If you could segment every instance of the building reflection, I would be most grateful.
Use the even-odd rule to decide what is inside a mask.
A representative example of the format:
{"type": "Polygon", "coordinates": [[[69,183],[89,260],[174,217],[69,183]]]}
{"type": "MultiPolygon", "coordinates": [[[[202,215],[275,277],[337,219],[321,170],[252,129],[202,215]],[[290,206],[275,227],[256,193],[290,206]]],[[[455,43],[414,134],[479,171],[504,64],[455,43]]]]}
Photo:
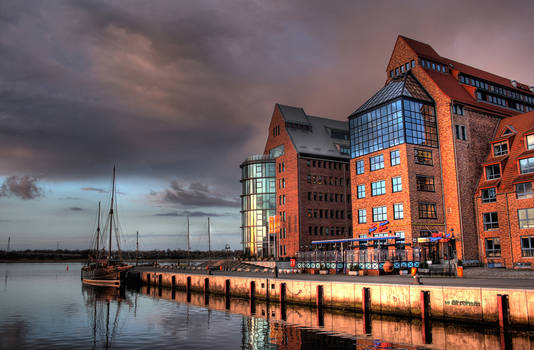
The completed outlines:
{"type": "MultiPolygon", "coordinates": [[[[307,349],[311,348],[332,349],[342,349],[346,348],[357,349],[462,349],[466,348],[499,349],[534,349],[534,335],[525,332],[515,331],[505,334],[501,334],[497,325],[492,327],[434,321],[425,323],[420,320],[380,315],[365,316],[354,312],[340,312],[293,305],[283,305],[256,300],[252,306],[249,300],[232,298],[230,304],[224,296],[210,295],[208,305],[205,304],[205,295],[201,293],[189,293],[178,291],[173,292],[169,289],[162,289],[161,294],[152,290],[147,293],[151,296],[181,303],[189,303],[193,305],[246,316],[242,324],[242,348],[307,349]]],[[[147,292],[146,288],[142,288],[142,294],[147,292]]]]}

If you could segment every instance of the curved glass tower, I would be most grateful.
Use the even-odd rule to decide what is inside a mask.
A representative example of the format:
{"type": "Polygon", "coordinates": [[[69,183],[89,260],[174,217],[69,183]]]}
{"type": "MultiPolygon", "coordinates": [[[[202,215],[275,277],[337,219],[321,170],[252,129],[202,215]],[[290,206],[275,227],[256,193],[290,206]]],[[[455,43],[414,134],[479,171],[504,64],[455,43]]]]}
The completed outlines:
{"type": "Polygon", "coordinates": [[[276,211],[275,164],[275,159],[268,155],[256,155],[248,157],[240,166],[242,171],[241,181],[242,185],[241,205],[242,225],[242,241],[244,253],[253,256],[268,256],[268,245],[267,234],[268,220],[269,216],[274,216],[276,211]]]}

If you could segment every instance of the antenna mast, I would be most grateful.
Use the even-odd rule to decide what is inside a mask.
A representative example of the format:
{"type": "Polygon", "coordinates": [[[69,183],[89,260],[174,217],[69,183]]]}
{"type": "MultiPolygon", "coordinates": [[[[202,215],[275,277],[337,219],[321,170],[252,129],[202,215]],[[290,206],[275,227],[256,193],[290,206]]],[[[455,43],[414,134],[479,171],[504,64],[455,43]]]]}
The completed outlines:
{"type": "Polygon", "coordinates": [[[138,240],[139,236],[139,232],[137,230],[136,237],[136,267],[138,264],[138,259],[139,245],[138,240]]]}
{"type": "Polygon", "coordinates": [[[7,252],[11,251],[10,250],[10,245],[11,237],[8,237],[7,252]]]}
{"type": "Polygon", "coordinates": [[[211,242],[210,225],[210,219],[208,216],[208,256],[209,264],[211,264],[211,242]]]}
{"type": "Polygon", "coordinates": [[[109,213],[110,217],[109,239],[109,247],[108,260],[111,260],[112,250],[112,240],[113,220],[113,208],[114,204],[115,186],[115,166],[113,167],[112,188],[112,193],[110,209],[109,213]]]}
{"type": "Polygon", "coordinates": [[[190,229],[189,220],[189,216],[187,216],[187,249],[188,263],[189,267],[191,263],[190,252],[190,229]]]}

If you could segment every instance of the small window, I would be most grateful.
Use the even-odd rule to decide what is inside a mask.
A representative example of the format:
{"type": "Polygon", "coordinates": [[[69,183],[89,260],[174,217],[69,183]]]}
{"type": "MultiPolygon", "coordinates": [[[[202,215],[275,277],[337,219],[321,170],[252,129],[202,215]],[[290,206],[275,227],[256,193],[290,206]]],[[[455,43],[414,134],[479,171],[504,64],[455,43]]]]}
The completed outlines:
{"type": "Polygon", "coordinates": [[[516,192],[516,198],[519,199],[523,199],[532,198],[533,196],[532,182],[529,182],[525,183],[515,184],[516,192]]]}
{"type": "Polygon", "coordinates": [[[359,224],[363,224],[367,222],[366,211],[366,209],[359,209],[358,212],[358,222],[359,224]]]}
{"type": "Polygon", "coordinates": [[[411,67],[414,68],[415,66],[415,60],[411,60],[411,67]]]}
{"type": "Polygon", "coordinates": [[[495,165],[490,165],[485,167],[486,177],[487,180],[499,179],[501,177],[500,172],[500,166],[497,164],[493,164],[495,165]]]}
{"type": "Polygon", "coordinates": [[[518,210],[518,214],[519,228],[521,229],[525,229],[534,228],[534,208],[526,208],[524,209],[520,209],[518,210]]]}
{"type": "Polygon", "coordinates": [[[433,165],[432,152],[432,151],[427,150],[415,149],[415,162],[416,164],[429,165],[433,165]]]}
{"type": "Polygon", "coordinates": [[[391,70],[390,73],[390,77],[394,77],[394,70],[391,70]]]}
{"type": "Polygon", "coordinates": [[[434,176],[417,175],[416,176],[416,181],[417,191],[430,192],[435,192],[434,176]]]}
{"type": "Polygon", "coordinates": [[[395,68],[395,74],[396,76],[399,75],[399,68],[397,68],[399,67],[395,68]]]}
{"type": "Polygon", "coordinates": [[[422,219],[437,219],[436,203],[432,203],[420,202],[419,205],[419,218],[422,219]]]}
{"type": "Polygon", "coordinates": [[[486,238],[485,240],[486,256],[488,258],[492,258],[501,257],[501,250],[500,239],[496,237],[494,238],[486,238]]]}
{"type": "Polygon", "coordinates": [[[523,236],[525,237],[521,237],[521,243],[522,257],[534,257],[534,236],[523,236]]]}
{"type": "Polygon", "coordinates": [[[503,142],[494,143],[493,146],[493,150],[494,156],[500,156],[508,154],[508,142],[506,141],[501,141],[503,142]]]}
{"type": "Polygon", "coordinates": [[[403,204],[401,203],[396,203],[398,204],[394,204],[394,218],[395,220],[402,219],[404,218],[403,213],[403,204]]]}
{"type": "Polygon", "coordinates": [[[522,174],[530,173],[534,172],[534,157],[531,157],[527,158],[521,159],[519,160],[520,172],[522,174]]]}
{"type": "Polygon", "coordinates": [[[357,186],[357,198],[365,198],[365,185],[363,184],[357,186]]]}
{"type": "Polygon", "coordinates": [[[453,113],[457,114],[458,115],[464,115],[464,109],[462,105],[454,104],[453,107],[453,113]]]}
{"type": "Polygon", "coordinates": [[[455,125],[456,137],[457,139],[462,140],[466,140],[466,127],[463,125],[455,125]]]}
{"type": "Polygon", "coordinates": [[[496,202],[496,189],[495,187],[491,187],[493,188],[482,189],[482,203],[485,203],[496,202]]]}
{"type": "Polygon", "coordinates": [[[395,150],[390,152],[390,160],[391,166],[395,166],[400,164],[400,152],[399,150],[395,150]]]}
{"type": "Polygon", "coordinates": [[[370,158],[370,170],[373,171],[374,171],[385,168],[384,167],[384,158],[383,154],[381,154],[370,158]]]}
{"type": "Polygon", "coordinates": [[[386,221],[387,219],[387,207],[385,206],[381,206],[383,207],[378,207],[372,208],[373,218],[373,222],[377,222],[386,221]]]}
{"type": "Polygon", "coordinates": [[[402,181],[401,177],[395,177],[393,178],[392,179],[392,192],[401,192],[402,190],[402,181]]]}
{"type": "Polygon", "coordinates": [[[372,192],[372,196],[376,196],[385,194],[386,193],[385,186],[385,181],[383,180],[381,181],[373,182],[371,185],[372,192]]]}
{"type": "Polygon", "coordinates": [[[498,216],[497,212],[491,212],[489,213],[483,213],[483,221],[484,231],[492,230],[494,229],[498,229],[499,227],[498,220],[498,216]]]}
{"type": "Polygon", "coordinates": [[[529,150],[534,149],[534,134],[531,134],[526,136],[526,148],[529,150]]]}
{"type": "Polygon", "coordinates": [[[359,175],[364,173],[364,167],[365,165],[364,160],[359,160],[357,161],[356,162],[356,174],[358,174],[359,175]]]}

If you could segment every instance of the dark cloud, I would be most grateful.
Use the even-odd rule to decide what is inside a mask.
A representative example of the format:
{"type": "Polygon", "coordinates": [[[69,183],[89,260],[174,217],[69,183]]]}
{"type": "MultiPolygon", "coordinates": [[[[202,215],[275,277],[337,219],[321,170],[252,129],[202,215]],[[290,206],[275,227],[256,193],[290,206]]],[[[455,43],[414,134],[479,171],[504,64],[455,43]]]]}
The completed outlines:
{"type": "Polygon", "coordinates": [[[21,199],[26,200],[34,199],[43,195],[41,188],[36,185],[38,179],[33,177],[27,176],[11,176],[6,179],[0,188],[0,197],[8,197],[12,196],[17,197],[21,199]]]}
{"type": "Polygon", "coordinates": [[[177,211],[162,213],[154,214],[154,216],[167,217],[184,217],[188,216],[193,217],[211,217],[226,216],[223,214],[216,213],[212,212],[194,211],[189,211],[185,210],[187,211],[177,211]]]}
{"type": "Polygon", "coordinates": [[[72,211],[83,211],[84,209],[80,207],[70,207],[69,210],[72,211]]]}
{"type": "Polygon", "coordinates": [[[240,202],[231,198],[225,197],[222,195],[211,191],[208,186],[197,182],[190,184],[187,188],[175,181],[171,181],[169,188],[162,192],[152,192],[151,196],[158,200],[162,201],[163,203],[181,207],[239,207],[240,202]]]}

